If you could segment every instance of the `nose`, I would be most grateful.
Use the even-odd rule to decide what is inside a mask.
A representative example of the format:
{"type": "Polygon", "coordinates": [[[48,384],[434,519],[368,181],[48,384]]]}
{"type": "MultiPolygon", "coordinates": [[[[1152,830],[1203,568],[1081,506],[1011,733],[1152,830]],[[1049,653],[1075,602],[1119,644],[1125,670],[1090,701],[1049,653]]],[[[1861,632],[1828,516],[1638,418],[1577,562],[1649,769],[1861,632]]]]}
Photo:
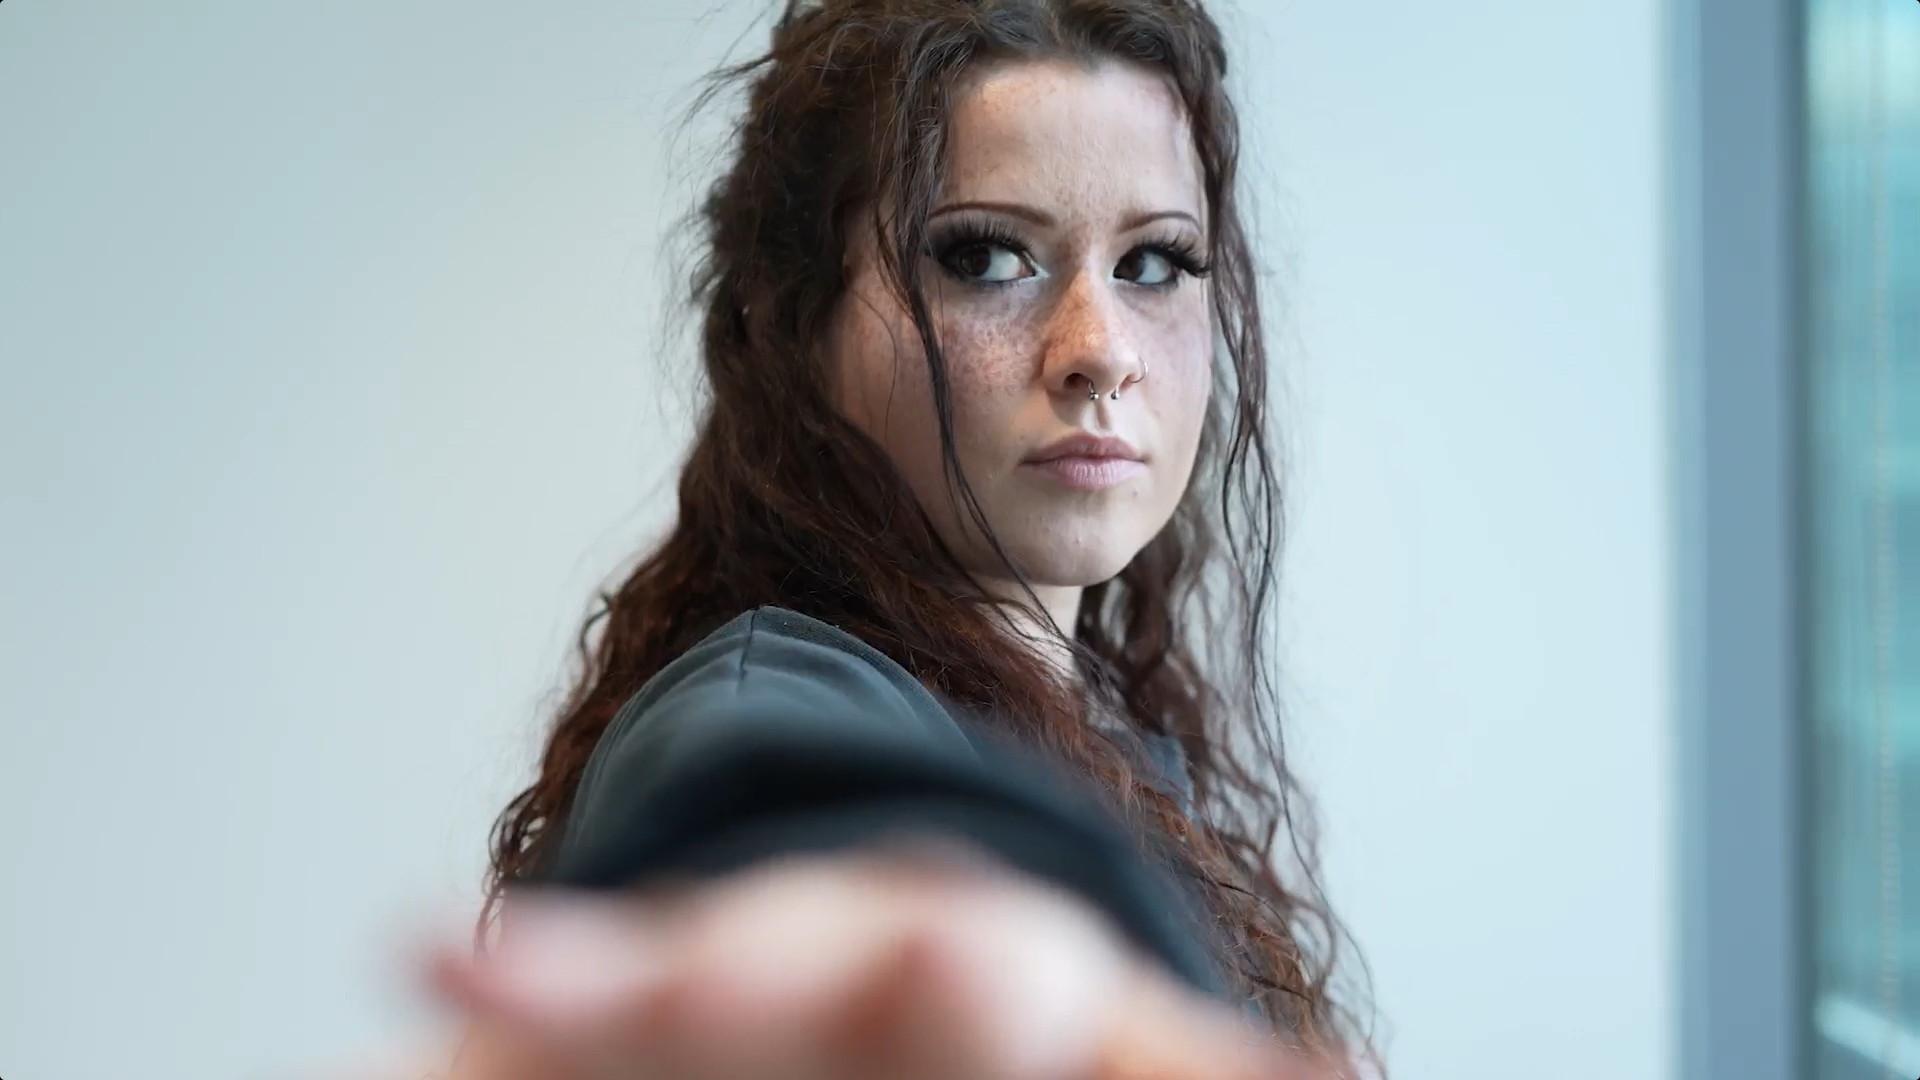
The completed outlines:
{"type": "Polygon", "coordinates": [[[1064,397],[1105,396],[1137,378],[1142,365],[1118,297],[1109,282],[1092,273],[1082,272],[1066,287],[1048,323],[1043,378],[1051,392],[1064,397]]]}

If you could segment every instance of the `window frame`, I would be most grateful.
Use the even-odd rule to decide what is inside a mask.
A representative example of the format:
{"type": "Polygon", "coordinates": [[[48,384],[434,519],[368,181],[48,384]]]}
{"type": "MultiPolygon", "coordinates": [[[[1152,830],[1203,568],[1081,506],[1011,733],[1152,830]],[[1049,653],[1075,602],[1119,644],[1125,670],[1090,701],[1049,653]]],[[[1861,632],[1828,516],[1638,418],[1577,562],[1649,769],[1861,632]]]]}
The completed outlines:
{"type": "Polygon", "coordinates": [[[1671,10],[1669,105],[1670,328],[1673,357],[1679,736],[1678,996],[1677,1075],[1687,1080],[1803,1080],[1811,1072],[1810,908],[1805,703],[1805,540],[1800,527],[1805,463],[1801,408],[1805,363],[1804,156],[1806,124],[1804,14],[1800,0],[1677,0],[1671,10]]]}

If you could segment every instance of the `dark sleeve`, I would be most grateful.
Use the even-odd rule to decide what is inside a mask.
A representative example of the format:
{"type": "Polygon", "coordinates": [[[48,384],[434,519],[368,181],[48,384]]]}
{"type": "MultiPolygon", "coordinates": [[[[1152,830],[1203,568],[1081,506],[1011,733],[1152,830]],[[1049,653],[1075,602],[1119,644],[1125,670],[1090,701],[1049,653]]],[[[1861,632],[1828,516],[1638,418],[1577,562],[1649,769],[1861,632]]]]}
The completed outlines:
{"type": "Polygon", "coordinates": [[[781,855],[850,849],[913,834],[937,833],[959,838],[1014,867],[1075,893],[1100,910],[1135,944],[1196,988],[1217,993],[1220,982],[1198,931],[1189,895],[1139,855],[1121,827],[1072,781],[1005,746],[973,741],[917,684],[903,687],[898,667],[845,643],[777,632],[749,614],[675,661],[620,711],[591,758],[554,857],[535,882],[595,889],[614,889],[721,875],[781,855]]]}

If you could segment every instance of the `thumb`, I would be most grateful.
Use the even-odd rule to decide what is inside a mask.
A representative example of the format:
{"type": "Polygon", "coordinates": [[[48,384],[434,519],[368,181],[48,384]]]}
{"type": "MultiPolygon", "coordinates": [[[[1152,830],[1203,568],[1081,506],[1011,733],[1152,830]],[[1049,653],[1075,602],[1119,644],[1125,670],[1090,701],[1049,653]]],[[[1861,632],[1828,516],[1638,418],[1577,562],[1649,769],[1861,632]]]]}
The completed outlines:
{"type": "Polygon", "coordinates": [[[1338,1080],[1340,1073],[1328,1065],[1305,1056],[1269,1032],[1259,1031],[1219,1002],[1200,997],[1159,975],[1143,971],[1132,980],[1108,1027],[1094,1074],[1104,1080],[1129,1080],[1147,1077],[1168,1080],[1338,1080]]]}

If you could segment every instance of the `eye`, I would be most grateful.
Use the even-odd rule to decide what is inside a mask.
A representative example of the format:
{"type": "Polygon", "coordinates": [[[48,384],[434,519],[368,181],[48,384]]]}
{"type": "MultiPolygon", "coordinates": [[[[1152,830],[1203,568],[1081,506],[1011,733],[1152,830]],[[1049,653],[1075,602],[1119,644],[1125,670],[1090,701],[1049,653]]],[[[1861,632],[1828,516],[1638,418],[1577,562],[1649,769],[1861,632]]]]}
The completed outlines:
{"type": "Polygon", "coordinates": [[[1002,243],[991,241],[970,241],[951,248],[941,257],[941,262],[949,271],[962,278],[985,284],[999,284],[1033,276],[1034,272],[1022,254],[1002,243]]]}
{"type": "Polygon", "coordinates": [[[1151,248],[1141,247],[1128,252],[1116,265],[1114,272],[1116,278],[1147,286],[1157,286],[1171,284],[1181,271],[1165,254],[1151,248]]]}
{"type": "Polygon", "coordinates": [[[1211,272],[1211,265],[1204,260],[1194,242],[1186,237],[1171,236],[1139,244],[1119,260],[1113,271],[1113,277],[1148,288],[1168,291],[1178,286],[1182,277],[1206,278],[1211,272]]]}

